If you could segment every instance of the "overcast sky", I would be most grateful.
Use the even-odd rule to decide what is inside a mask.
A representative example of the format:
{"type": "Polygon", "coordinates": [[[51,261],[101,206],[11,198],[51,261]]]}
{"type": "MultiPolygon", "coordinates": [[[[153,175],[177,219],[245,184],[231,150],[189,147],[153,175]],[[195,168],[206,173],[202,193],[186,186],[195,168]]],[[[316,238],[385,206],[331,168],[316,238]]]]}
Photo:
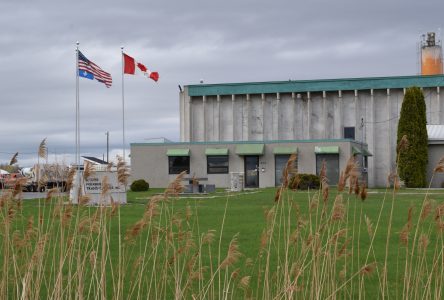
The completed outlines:
{"type": "Polygon", "coordinates": [[[143,77],[125,76],[125,108],[127,149],[131,143],[158,137],[179,141],[179,85],[197,84],[201,78],[206,83],[295,80],[383,76],[414,75],[418,73],[418,58],[417,47],[421,34],[431,31],[438,32],[443,25],[444,2],[440,0],[422,1],[403,0],[341,1],[280,1],[248,0],[200,1],[190,0],[158,1],[140,0],[72,1],[0,0],[0,90],[0,163],[8,163],[13,154],[19,151],[19,166],[29,166],[37,162],[36,153],[41,140],[46,138],[50,159],[71,164],[75,158],[75,47],[78,40],[83,54],[113,76],[113,86],[108,89],[101,83],[80,78],[80,122],[81,154],[102,157],[106,154],[106,131],[110,132],[110,157],[122,152],[121,46],[125,46],[125,52],[161,75],[157,83],[143,77]]]}

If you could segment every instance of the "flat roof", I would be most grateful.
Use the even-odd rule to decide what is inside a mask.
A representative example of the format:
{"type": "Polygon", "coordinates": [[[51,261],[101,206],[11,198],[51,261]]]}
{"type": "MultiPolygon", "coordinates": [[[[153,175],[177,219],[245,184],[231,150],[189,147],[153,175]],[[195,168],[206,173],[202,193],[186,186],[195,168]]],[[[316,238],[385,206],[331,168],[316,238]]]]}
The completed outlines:
{"type": "MultiPolygon", "coordinates": [[[[219,141],[185,142],[178,142],[156,143],[145,142],[143,143],[130,143],[131,146],[178,146],[183,145],[181,146],[194,145],[215,145],[238,144],[286,144],[291,143],[289,144],[296,143],[325,143],[344,142],[348,142],[358,144],[362,143],[359,141],[348,139],[310,139],[308,140],[269,140],[247,141],[219,141]]],[[[367,145],[365,142],[363,145],[367,145]]]]}
{"type": "Polygon", "coordinates": [[[242,94],[256,94],[302,92],[340,91],[357,90],[384,89],[408,88],[414,86],[426,88],[427,87],[439,87],[444,86],[444,75],[430,75],[426,76],[418,75],[413,76],[378,77],[356,78],[330,79],[306,80],[295,80],[281,81],[259,82],[208,84],[186,85],[189,96],[229,95],[242,94]]]}

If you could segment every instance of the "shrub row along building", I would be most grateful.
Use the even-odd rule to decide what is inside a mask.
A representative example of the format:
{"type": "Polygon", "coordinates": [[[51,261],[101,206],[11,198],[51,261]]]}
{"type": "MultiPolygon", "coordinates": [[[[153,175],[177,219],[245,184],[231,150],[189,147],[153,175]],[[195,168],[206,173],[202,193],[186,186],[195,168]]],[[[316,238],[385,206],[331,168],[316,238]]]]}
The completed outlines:
{"type": "MultiPolygon", "coordinates": [[[[427,108],[427,121],[429,125],[441,125],[444,121],[444,102],[440,96],[440,89],[444,84],[444,75],[424,76],[381,77],[367,78],[269,82],[187,85],[180,93],[180,130],[181,142],[151,143],[131,143],[132,178],[145,178],[152,187],[165,187],[181,170],[187,170],[190,177],[194,177],[218,187],[229,187],[236,174],[246,187],[266,187],[278,185],[281,181],[281,172],[290,154],[296,152],[298,156],[297,167],[299,173],[318,174],[322,160],[326,160],[329,180],[332,185],[338,182],[339,173],[351,155],[356,155],[369,186],[385,186],[387,176],[395,166],[397,127],[401,106],[406,89],[414,85],[423,89],[427,108]]],[[[436,162],[442,148],[434,149],[430,163],[436,162]]],[[[433,145],[439,144],[443,137],[434,135],[433,145]]],[[[440,178],[434,180],[434,185],[442,185],[440,178]]]]}

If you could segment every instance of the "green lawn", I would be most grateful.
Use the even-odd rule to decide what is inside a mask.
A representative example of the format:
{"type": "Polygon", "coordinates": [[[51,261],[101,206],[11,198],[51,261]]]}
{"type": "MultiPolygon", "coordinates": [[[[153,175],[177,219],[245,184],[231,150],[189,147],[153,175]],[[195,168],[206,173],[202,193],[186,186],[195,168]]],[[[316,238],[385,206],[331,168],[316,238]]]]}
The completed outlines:
{"type": "MultiPolygon", "coordinates": [[[[132,236],[134,225],[142,219],[147,205],[152,197],[164,193],[159,189],[152,189],[148,192],[128,192],[128,204],[120,207],[120,221],[122,261],[119,265],[119,217],[110,215],[111,207],[103,214],[98,232],[76,233],[76,227],[82,219],[93,218],[98,208],[72,208],[69,225],[61,226],[66,206],[39,203],[41,211],[45,210],[45,219],[52,244],[41,263],[46,279],[41,283],[49,289],[56,287],[55,295],[75,295],[79,285],[73,283],[71,291],[68,282],[82,272],[90,287],[83,290],[86,296],[100,293],[100,287],[105,287],[107,298],[112,298],[120,288],[126,297],[137,298],[137,294],[157,298],[171,298],[175,294],[187,298],[242,298],[251,296],[258,299],[271,297],[324,298],[331,296],[343,298],[380,298],[388,294],[392,298],[434,298],[442,292],[443,236],[436,224],[442,216],[437,216],[444,193],[440,190],[429,191],[432,209],[428,217],[420,221],[421,208],[427,191],[404,189],[395,194],[390,190],[370,190],[365,201],[347,193],[342,194],[342,206],[334,204],[337,191],[330,188],[328,200],[324,202],[319,191],[284,191],[279,202],[275,203],[275,188],[231,193],[220,190],[213,194],[170,197],[168,202],[161,201],[154,217],[132,236]],[[217,269],[227,255],[230,242],[236,235],[239,254],[226,268],[217,269]],[[101,273],[85,261],[83,269],[75,271],[77,265],[82,262],[82,255],[91,259],[92,252],[103,265],[101,273]],[[383,279],[388,229],[392,202],[393,214],[387,258],[387,286],[383,279]],[[61,266],[66,277],[59,292],[56,278],[57,266],[61,266]],[[214,242],[210,245],[203,243],[202,238],[209,230],[215,230],[214,242]],[[345,209],[337,221],[332,218],[334,208],[345,209]],[[407,227],[408,239],[406,244],[401,243],[399,235],[407,227]],[[370,223],[375,236],[373,243],[367,229],[366,218],[370,223]],[[57,262],[64,250],[68,253],[63,263],[57,262]],[[265,211],[274,209],[274,214],[266,220],[265,211]],[[427,238],[428,246],[424,251],[419,244],[427,238]],[[264,233],[269,233],[262,248],[260,243],[264,233]],[[121,286],[117,283],[119,270],[123,278],[121,286]],[[69,251],[70,241],[78,247],[69,251]],[[438,263],[442,271],[436,271],[438,263]],[[407,226],[410,211],[411,221],[407,226]],[[61,211],[55,219],[57,209],[61,211]],[[248,285],[243,282],[248,277],[248,285]]],[[[34,215],[35,224],[38,219],[39,201],[25,200],[10,230],[9,260],[14,249],[14,231],[24,235],[29,216],[34,215]]],[[[9,284],[17,281],[27,271],[6,265],[2,255],[0,259],[3,274],[9,272],[9,284]]],[[[37,240],[35,236],[26,249],[13,260],[23,264],[31,260],[37,240]]],[[[42,287],[38,293],[34,290],[30,295],[48,296],[42,287]]],[[[6,230],[2,227],[2,237],[6,239],[6,230]]],[[[0,248],[5,254],[6,248],[4,242],[0,248]]],[[[13,290],[21,288],[10,286],[8,294],[13,290]]],[[[2,220],[8,212],[3,210],[2,220]]]]}

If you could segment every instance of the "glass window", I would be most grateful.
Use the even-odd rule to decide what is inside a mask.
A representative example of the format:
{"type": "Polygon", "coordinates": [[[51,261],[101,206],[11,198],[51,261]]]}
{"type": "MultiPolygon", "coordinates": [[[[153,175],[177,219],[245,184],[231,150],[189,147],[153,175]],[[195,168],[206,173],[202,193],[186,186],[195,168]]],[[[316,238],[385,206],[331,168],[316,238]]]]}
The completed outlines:
{"type": "MultiPolygon", "coordinates": [[[[289,159],[291,155],[289,154],[280,155],[276,154],[275,157],[275,183],[276,187],[281,185],[283,181],[283,176],[282,178],[284,168],[285,168],[289,159]]],[[[294,163],[293,167],[297,170],[297,163],[298,165],[297,159],[294,163]]]]}
{"type": "Polygon", "coordinates": [[[344,127],[344,139],[350,139],[355,140],[355,127],[344,127]]]}
{"type": "Polygon", "coordinates": [[[219,156],[207,156],[207,173],[210,174],[225,174],[229,173],[229,164],[228,155],[223,155],[219,156]]]}
{"type": "Polygon", "coordinates": [[[170,156],[168,157],[169,167],[169,174],[178,174],[186,170],[188,175],[190,172],[190,157],[188,156],[170,156]]]}
{"type": "Polygon", "coordinates": [[[319,175],[322,167],[322,162],[325,161],[326,165],[326,174],[328,181],[329,185],[335,185],[338,183],[339,175],[339,155],[337,154],[317,154],[316,157],[316,174],[319,175]]]}

